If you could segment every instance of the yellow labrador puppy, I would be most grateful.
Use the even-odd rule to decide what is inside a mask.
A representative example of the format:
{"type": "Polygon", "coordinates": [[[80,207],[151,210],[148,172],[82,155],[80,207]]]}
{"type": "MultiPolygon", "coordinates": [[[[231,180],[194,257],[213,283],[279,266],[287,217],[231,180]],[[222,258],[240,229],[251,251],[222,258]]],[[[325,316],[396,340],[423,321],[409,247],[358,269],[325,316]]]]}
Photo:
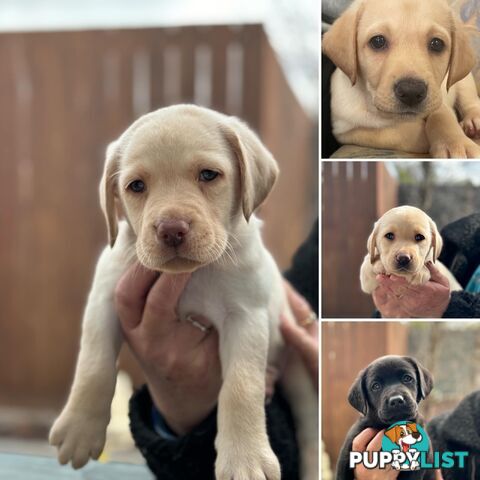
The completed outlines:
{"type": "Polygon", "coordinates": [[[480,158],[480,148],[471,138],[480,138],[480,103],[471,70],[477,62],[465,28],[455,17],[446,0],[355,0],[323,36],[323,51],[337,66],[331,80],[331,96],[333,132],[339,143],[399,150],[442,158],[480,158]]]}
{"type": "MultiPolygon", "coordinates": [[[[116,361],[122,338],[113,303],[114,290],[120,276],[136,258],[148,269],[171,273],[194,272],[178,304],[179,321],[198,315],[210,319],[218,330],[223,381],[218,401],[218,421],[216,475],[217,480],[281,480],[279,463],[269,444],[266,428],[264,407],[266,366],[277,362],[284,348],[277,324],[282,311],[293,321],[286,299],[281,274],[261,240],[260,222],[252,213],[264,200],[274,184],[278,170],[275,160],[252,131],[239,120],[200,107],[180,105],[161,109],[140,118],[108,148],[104,174],[100,187],[101,203],[107,222],[110,244],[100,256],[84,316],[81,346],[74,381],[67,404],[50,431],[50,442],[58,447],[59,462],[79,468],[91,458],[98,458],[104,445],[116,375],[116,361]],[[117,222],[116,203],[121,205],[127,221],[117,222]]],[[[281,378],[296,420],[303,468],[302,479],[318,479],[317,398],[305,369],[298,358],[294,357],[281,378]]]]}
{"type": "Polygon", "coordinates": [[[444,265],[437,261],[443,245],[443,241],[433,220],[420,209],[410,206],[400,206],[392,209],[385,213],[375,224],[374,229],[368,239],[367,244],[368,253],[365,257],[360,270],[361,289],[366,293],[370,294],[379,286],[375,275],[382,274],[403,276],[410,284],[419,285],[426,283],[430,278],[430,272],[426,266],[427,262],[431,261],[435,263],[440,272],[448,278],[451,290],[462,290],[462,288],[451,273],[444,265]]]}

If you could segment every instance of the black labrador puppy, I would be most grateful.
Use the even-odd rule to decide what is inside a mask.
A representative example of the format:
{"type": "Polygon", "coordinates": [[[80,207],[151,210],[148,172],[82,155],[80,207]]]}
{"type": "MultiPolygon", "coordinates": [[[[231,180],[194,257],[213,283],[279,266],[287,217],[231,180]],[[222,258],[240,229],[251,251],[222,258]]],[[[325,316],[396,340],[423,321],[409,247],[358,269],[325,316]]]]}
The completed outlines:
{"type": "MultiPolygon", "coordinates": [[[[352,450],[353,439],[366,428],[385,429],[397,422],[405,420],[423,425],[423,419],[419,416],[418,407],[420,401],[427,397],[433,387],[433,377],[415,358],[404,356],[392,356],[378,358],[359,374],[350,390],[348,398],[350,404],[363,415],[358,420],[352,427],[347,435],[339,456],[336,476],[336,480],[354,480],[354,471],[349,466],[349,454],[352,450]]],[[[398,478],[404,480],[408,479],[415,480],[430,478],[430,471],[427,475],[425,470],[401,471],[398,478]]]]}

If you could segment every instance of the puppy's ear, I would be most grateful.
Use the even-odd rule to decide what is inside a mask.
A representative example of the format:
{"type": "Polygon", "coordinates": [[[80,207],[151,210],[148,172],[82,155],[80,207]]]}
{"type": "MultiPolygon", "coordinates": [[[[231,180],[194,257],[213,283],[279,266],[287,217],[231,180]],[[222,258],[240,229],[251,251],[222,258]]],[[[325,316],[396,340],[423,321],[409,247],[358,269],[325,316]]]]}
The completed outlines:
{"type": "Polygon", "coordinates": [[[365,384],[365,377],[368,369],[365,369],[360,372],[355,381],[351,387],[349,391],[348,398],[349,403],[358,411],[365,415],[368,413],[369,406],[365,384]]]}
{"type": "Polygon", "coordinates": [[[342,14],[333,24],[330,29],[323,35],[322,44],[323,52],[331,59],[334,64],[348,76],[353,86],[357,82],[358,68],[357,39],[357,31],[361,16],[363,12],[363,4],[357,1],[342,14]]]}
{"type": "Polygon", "coordinates": [[[115,203],[115,199],[117,195],[117,180],[116,176],[119,164],[119,141],[117,141],[110,143],[107,148],[104,170],[99,189],[100,191],[100,204],[105,217],[107,226],[109,243],[112,248],[114,244],[118,233],[118,224],[117,213],[115,203]]]}
{"type": "Polygon", "coordinates": [[[430,219],[429,224],[430,222],[431,238],[432,238],[431,243],[432,255],[434,264],[440,255],[441,251],[443,247],[443,242],[442,238],[434,221],[430,219]]]}
{"type": "Polygon", "coordinates": [[[232,117],[226,124],[221,126],[225,138],[237,159],[240,173],[242,210],[246,220],[248,221],[253,212],[263,203],[270,192],[278,176],[279,170],[277,164],[272,155],[262,143],[253,131],[238,119],[232,117]]]}
{"type": "Polygon", "coordinates": [[[433,377],[430,372],[413,357],[404,357],[414,368],[416,372],[417,382],[417,402],[419,402],[427,397],[430,393],[433,387],[433,377]]]}
{"type": "Polygon", "coordinates": [[[450,87],[467,76],[475,66],[476,62],[475,54],[470,42],[466,27],[459,21],[455,19],[452,14],[452,22],[453,26],[451,34],[452,43],[451,48],[451,52],[447,82],[447,92],[450,88],[450,87]]]}
{"type": "Polygon", "coordinates": [[[395,426],[385,431],[385,435],[394,443],[397,443],[399,439],[399,430],[397,426],[395,426]]]}
{"type": "Polygon", "coordinates": [[[367,249],[369,253],[370,257],[370,262],[372,265],[375,261],[376,243],[378,232],[379,227],[379,223],[377,221],[374,225],[374,228],[367,241],[367,249]]]}

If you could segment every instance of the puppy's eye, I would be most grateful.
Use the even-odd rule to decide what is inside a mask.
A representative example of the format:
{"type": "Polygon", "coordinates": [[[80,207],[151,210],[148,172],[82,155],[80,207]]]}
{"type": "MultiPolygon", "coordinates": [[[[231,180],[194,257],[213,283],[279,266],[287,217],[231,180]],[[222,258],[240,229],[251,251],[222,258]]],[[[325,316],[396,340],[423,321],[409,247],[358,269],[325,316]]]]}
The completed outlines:
{"type": "Polygon", "coordinates": [[[395,237],[393,233],[389,232],[390,233],[385,234],[385,238],[387,238],[389,240],[394,240],[395,237]]]}
{"type": "Polygon", "coordinates": [[[403,377],[403,382],[406,383],[411,383],[413,381],[413,377],[411,375],[407,374],[406,373],[403,377]]]}
{"type": "Polygon", "coordinates": [[[201,171],[199,176],[199,180],[205,182],[210,182],[214,180],[214,179],[218,177],[219,173],[215,171],[207,169],[201,171]]]}
{"type": "Polygon", "coordinates": [[[434,51],[432,52],[440,53],[445,49],[445,45],[444,41],[440,39],[435,37],[430,41],[429,46],[429,50],[434,51]]]}
{"type": "Polygon", "coordinates": [[[404,437],[405,436],[405,432],[403,431],[401,431],[400,434],[401,437],[404,437]]]}
{"type": "Polygon", "coordinates": [[[376,35],[369,40],[369,43],[372,49],[377,50],[381,50],[386,48],[388,44],[386,38],[382,35],[376,35]]]}
{"type": "Polygon", "coordinates": [[[375,382],[371,385],[371,389],[374,391],[377,391],[381,389],[381,387],[380,383],[376,382],[375,382]]]}
{"type": "Polygon", "coordinates": [[[145,186],[144,182],[140,180],[135,180],[129,184],[127,188],[133,192],[136,193],[140,193],[144,192],[146,187],[145,186]]]}
{"type": "Polygon", "coordinates": [[[418,233],[415,237],[415,239],[418,243],[419,242],[426,239],[425,238],[423,235],[419,234],[418,233]]]}

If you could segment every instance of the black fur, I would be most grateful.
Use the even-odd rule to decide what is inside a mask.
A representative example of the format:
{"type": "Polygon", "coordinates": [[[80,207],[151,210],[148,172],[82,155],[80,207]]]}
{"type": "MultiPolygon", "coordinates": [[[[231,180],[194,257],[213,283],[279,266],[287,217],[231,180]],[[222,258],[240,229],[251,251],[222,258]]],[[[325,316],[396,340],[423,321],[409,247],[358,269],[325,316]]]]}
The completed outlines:
{"type": "Polygon", "coordinates": [[[454,410],[442,414],[435,417],[427,423],[427,432],[433,445],[434,450],[442,452],[468,451],[469,453],[465,468],[456,467],[449,469],[442,469],[442,475],[444,480],[478,480],[480,477],[480,391],[477,390],[465,397],[454,410]]]}
{"type": "MultiPolygon", "coordinates": [[[[361,371],[351,388],[348,397],[349,403],[363,415],[352,427],[347,435],[339,456],[336,476],[336,480],[354,480],[354,471],[349,468],[349,454],[352,449],[353,439],[366,428],[384,429],[398,421],[407,420],[423,425],[423,421],[418,412],[418,405],[431,391],[433,387],[433,379],[430,373],[414,358],[405,356],[384,356],[371,363],[365,370],[361,371]],[[392,405],[388,402],[392,397],[400,395],[405,402],[401,405],[392,405]]],[[[424,470],[401,472],[397,478],[403,480],[417,480],[429,478],[424,470]]]]}

